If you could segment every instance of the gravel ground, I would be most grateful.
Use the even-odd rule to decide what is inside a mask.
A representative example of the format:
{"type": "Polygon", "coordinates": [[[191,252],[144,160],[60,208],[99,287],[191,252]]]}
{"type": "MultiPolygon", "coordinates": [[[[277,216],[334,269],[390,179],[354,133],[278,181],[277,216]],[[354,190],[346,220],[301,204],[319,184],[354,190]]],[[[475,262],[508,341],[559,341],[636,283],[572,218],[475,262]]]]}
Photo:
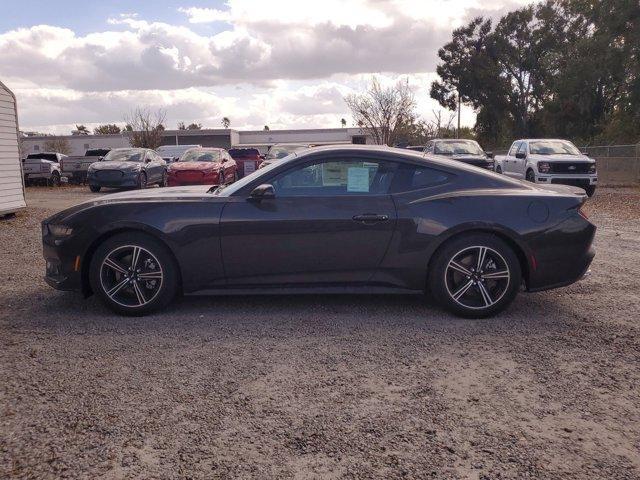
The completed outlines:
{"type": "Polygon", "coordinates": [[[508,311],[498,317],[481,321],[460,320],[417,298],[361,296],[186,298],[158,315],[136,319],[115,317],[95,300],[49,289],[43,281],[39,220],[68,204],[88,197],[87,190],[69,187],[60,189],[29,188],[29,209],[0,225],[0,477],[35,478],[454,478],[464,479],[541,478],[547,479],[640,478],[640,279],[640,190],[600,190],[589,203],[590,216],[598,226],[593,276],[573,286],[554,291],[520,295],[508,311]]]}

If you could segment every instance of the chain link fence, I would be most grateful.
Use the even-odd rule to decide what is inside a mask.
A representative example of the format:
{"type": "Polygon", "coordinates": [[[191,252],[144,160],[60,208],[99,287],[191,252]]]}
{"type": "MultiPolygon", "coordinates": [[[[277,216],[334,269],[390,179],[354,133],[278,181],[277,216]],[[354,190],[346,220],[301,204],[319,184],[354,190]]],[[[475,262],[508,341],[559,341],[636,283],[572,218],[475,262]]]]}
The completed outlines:
{"type": "Polygon", "coordinates": [[[595,146],[586,146],[581,148],[582,151],[593,157],[606,158],[640,158],[640,144],[633,144],[629,145],[617,145],[595,146]]]}

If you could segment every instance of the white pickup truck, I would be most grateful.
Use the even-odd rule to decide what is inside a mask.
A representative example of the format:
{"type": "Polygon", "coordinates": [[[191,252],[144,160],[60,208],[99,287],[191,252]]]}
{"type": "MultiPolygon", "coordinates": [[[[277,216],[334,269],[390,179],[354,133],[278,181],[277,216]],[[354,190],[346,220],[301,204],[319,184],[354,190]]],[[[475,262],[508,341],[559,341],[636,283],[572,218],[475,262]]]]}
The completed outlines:
{"type": "Polygon", "coordinates": [[[24,176],[24,181],[25,185],[29,185],[33,183],[44,183],[51,186],[59,186],[63,177],[60,166],[60,162],[66,157],[66,155],[54,152],[43,152],[39,153],[29,154],[26,158],[22,160],[23,164],[22,168],[24,176]]]}
{"type": "Polygon", "coordinates": [[[589,197],[595,193],[597,182],[596,162],[578,150],[572,142],[559,139],[522,139],[514,141],[507,154],[495,156],[495,171],[511,177],[541,184],[560,184],[576,186],[584,189],[589,197]]]}

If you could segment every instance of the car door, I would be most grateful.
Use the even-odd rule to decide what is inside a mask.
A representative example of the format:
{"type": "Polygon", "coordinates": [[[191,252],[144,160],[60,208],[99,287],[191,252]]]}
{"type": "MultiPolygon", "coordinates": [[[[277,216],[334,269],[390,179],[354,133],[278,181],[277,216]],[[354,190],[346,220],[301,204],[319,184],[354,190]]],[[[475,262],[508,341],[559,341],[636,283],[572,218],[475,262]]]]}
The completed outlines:
{"type": "Polygon", "coordinates": [[[508,176],[513,176],[514,174],[513,170],[514,166],[515,154],[519,147],[521,142],[517,141],[513,142],[509,150],[503,159],[503,163],[502,168],[504,174],[508,176]]]}
{"type": "Polygon", "coordinates": [[[525,178],[527,149],[527,142],[523,140],[520,144],[516,153],[512,159],[512,176],[521,179],[525,178]],[[518,158],[519,156],[523,156],[523,158],[518,158]]]}
{"type": "Polygon", "coordinates": [[[257,200],[247,196],[248,192],[234,197],[226,204],[221,217],[221,245],[227,285],[288,285],[355,284],[369,281],[381,263],[395,227],[396,215],[394,203],[388,192],[396,165],[383,160],[344,156],[340,158],[318,158],[297,163],[289,169],[262,181],[273,185],[275,197],[257,200]]]}

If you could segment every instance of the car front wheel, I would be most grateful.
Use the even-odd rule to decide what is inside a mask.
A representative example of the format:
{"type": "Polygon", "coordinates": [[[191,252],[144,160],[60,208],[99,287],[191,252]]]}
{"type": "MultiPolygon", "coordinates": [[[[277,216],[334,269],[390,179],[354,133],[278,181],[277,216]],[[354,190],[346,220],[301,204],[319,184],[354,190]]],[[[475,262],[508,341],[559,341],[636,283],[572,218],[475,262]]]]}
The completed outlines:
{"type": "Polygon", "coordinates": [[[170,252],[164,245],[150,236],[140,233],[127,232],[113,236],[100,245],[93,256],[90,265],[89,278],[92,289],[111,310],[123,315],[143,315],[162,308],[169,304],[176,294],[178,287],[178,269],[170,252]]]}
{"type": "Polygon", "coordinates": [[[520,287],[522,278],[520,264],[514,251],[501,239],[491,234],[477,233],[458,237],[447,243],[436,253],[429,272],[429,288],[435,299],[446,309],[459,316],[470,318],[484,318],[495,314],[505,309],[515,298],[520,287]]]}

